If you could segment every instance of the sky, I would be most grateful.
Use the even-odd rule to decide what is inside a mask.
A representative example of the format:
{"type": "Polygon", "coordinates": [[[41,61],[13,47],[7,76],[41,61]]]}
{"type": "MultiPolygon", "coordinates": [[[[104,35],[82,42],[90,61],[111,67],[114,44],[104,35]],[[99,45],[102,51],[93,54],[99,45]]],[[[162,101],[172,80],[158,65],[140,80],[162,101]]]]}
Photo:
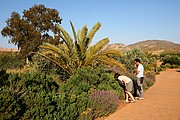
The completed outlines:
{"type": "MultiPolygon", "coordinates": [[[[180,0],[0,0],[0,31],[7,25],[6,20],[10,17],[12,12],[14,11],[18,12],[22,17],[23,10],[27,10],[35,5],[43,4],[46,8],[52,8],[58,10],[59,16],[63,19],[61,26],[73,37],[72,31],[70,25],[71,20],[77,32],[80,29],[85,25],[87,25],[89,31],[98,21],[102,24],[101,28],[98,30],[93,39],[92,44],[94,44],[101,40],[105,38],[109,38],[110,44],[117,43],[122,43],[126,45],[132,44],[138,42],[148,40],[167,40],[175,43],[180,44],[180,0]]],[[[0,47],[9,48],[17,48],[12,44],[8,43],[9,38],[3,38],[0,33],[0,47]]]]}

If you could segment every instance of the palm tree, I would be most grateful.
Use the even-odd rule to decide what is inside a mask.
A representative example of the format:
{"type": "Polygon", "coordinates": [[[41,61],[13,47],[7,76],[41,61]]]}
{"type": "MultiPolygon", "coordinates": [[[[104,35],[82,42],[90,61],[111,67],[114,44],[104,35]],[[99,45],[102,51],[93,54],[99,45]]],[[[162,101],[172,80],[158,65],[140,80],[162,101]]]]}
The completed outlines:
{"type": "Polygon", "coordinates": [[[103,47],[109,43],[109,39],[107,38],[101,40],[95,44],[96,45],[90,46],[90,45],[95,34],[99,29],[102,26],[99,22],[95,24],[91,31],[88,34],[88,30],[87,26],[81,27],[83,28],[77,32],[79,33],[76,33],[76,32],[73,25],[71,21],[70,22],[74,37],[74,39],[72,39],[70,35],[60,26],[58,24],[57,28],[61,31],[61,34],[59,34],[60,37],[63,41],[63,43],[56,46],[49,43],[45,43],[39,47],[41,48],[38,54],[50,60],[56,64],[71,75],[73,71],[73,70],[77,70],[77,68],[84,66],[95,66],[99,64],[103,64],[112,66],[113,65],[118,66],[124,70],[125,72],[125,70],[124,66],[113,58],[115,55],[118,56],[122,56],[121,52],[113,49],[103,49],[103,47]]]}

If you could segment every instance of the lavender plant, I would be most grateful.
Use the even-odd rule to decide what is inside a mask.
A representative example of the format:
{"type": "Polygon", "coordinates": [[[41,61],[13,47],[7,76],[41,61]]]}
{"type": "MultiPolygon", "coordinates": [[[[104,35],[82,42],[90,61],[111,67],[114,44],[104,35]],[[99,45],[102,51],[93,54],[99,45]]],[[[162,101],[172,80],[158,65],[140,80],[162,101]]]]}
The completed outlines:
{"type": "Polygon", "coordinates": [[[101,90],[103,91],[95,91],[89,95],[90,102],[90,106],[92,110],[93,108],[93,115],[95,118],[100,117],[106,115],[110,114],[108,113],[113,113],[117,108],[120,102],[120,101],[118,97],[114,92],[115,91],[105,91],[101,90]]]}

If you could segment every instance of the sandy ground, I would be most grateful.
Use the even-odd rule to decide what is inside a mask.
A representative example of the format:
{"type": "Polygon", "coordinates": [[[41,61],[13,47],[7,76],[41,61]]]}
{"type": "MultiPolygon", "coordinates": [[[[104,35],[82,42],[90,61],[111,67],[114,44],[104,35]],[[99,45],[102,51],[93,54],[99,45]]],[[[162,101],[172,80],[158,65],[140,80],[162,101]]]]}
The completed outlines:
{"type": "Polygon", "coordinates": [[[130,103],[124,107],[120,109],[119,108],[116,112],[105,118],[103,119],[106,120],[180,120],[180,70],[175,69],[171,69],[160,73],[160,75],[157,75],[155,84],[145,92],[145,100],[138,100],[134,103],[130,103]]]}

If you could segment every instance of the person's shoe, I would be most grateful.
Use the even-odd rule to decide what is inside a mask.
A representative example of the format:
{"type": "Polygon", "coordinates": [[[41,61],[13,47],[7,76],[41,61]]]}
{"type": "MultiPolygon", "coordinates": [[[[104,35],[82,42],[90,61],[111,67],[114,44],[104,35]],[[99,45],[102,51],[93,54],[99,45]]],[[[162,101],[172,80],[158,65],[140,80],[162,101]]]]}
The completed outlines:
{"type": "Polygon", "coordinates": [[[140,97],[135,97],[136,100],[140,99],[138,98],[140,97]]]}
{"type": "Polygon", "coordinates": [[[129,103],[129,101],[127,100],[125,100],[125,103],[129,103]]]}
{"type": "Polygon", "coordinates": [[[144,100],[144,98],[139,98],[139,100],[144,100]]]}
{"type": "Polygon", "coordinates": [[[132,100],[131,103],[135,103],[135,100],[132,100]]]}

